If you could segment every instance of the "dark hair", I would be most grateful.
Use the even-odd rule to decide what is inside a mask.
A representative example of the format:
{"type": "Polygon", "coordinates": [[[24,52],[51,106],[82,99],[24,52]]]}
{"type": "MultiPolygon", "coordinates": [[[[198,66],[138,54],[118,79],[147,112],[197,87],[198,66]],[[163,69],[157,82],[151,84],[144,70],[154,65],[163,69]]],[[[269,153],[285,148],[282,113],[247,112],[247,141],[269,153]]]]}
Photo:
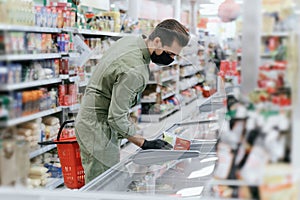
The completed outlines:
{"type": "Polygon", "coordinates": [[[149,39],[153,41],[155,39],[153,38],[159,37],[161,40],[163,46],[166,45],[171,46],[174,40],[176,39],[179,45],[183,47],[187,45],[189,41],[190,38],[188,33],[185,27],[177,21],[174,19],[167,19],[158,24],[155,28],[153,32],[149,35],[149,39]]]}

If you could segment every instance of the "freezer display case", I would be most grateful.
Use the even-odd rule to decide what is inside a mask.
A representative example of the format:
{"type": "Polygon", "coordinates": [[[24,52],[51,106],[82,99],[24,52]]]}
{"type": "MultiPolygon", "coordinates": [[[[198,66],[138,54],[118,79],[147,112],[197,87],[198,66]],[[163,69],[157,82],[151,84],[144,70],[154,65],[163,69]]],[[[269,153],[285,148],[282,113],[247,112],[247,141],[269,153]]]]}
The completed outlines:
{"type": "Polygon", "coordinates": [[[191,196],[201,196],[206,184],[212,177],[217,159],[216,154],[216,144],[218,136],[218,120],[202,120],[200,121],[186,122],[174,124],[168,129],[160,134],[157,138],[162,138],[172,143],[174,148],[171,150],[139,150],[134,154],[125,159],[90,182],[80,189],[82,191],[102,191],[135,193],[164,195],[180,197],[191,196]]]}

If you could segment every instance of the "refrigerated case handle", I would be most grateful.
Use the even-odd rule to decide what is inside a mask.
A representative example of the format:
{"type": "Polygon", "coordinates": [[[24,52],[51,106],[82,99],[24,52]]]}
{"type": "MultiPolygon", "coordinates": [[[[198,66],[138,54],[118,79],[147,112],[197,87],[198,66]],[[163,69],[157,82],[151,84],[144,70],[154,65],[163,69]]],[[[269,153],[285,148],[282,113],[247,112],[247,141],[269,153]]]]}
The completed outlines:
{"type": "Polygon", "coordinates": [[[217,120],[202,120],[200,121],[194,121],[188,122],[176,123],[175,125],[181,126],[186,125],[201,124],[215,123],[219,121],[217,120]]]}

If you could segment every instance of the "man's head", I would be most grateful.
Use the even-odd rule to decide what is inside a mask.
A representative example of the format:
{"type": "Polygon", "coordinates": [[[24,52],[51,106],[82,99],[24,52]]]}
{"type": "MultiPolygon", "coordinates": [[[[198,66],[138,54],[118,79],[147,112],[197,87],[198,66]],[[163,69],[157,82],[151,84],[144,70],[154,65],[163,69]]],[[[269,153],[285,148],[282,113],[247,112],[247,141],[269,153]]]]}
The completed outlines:
{"type": "Polygon", "coordinates": [[[163,21],[156,26],[154,30],[149,36],[148,45],[151,56],[152,62],[163,65],[167,65],[173,62],[175,56],[179,54],[183,47],[185,47],[188,43],[190,38],[184,26],[177,21],[173,19],[168,19],[163,21]]]}

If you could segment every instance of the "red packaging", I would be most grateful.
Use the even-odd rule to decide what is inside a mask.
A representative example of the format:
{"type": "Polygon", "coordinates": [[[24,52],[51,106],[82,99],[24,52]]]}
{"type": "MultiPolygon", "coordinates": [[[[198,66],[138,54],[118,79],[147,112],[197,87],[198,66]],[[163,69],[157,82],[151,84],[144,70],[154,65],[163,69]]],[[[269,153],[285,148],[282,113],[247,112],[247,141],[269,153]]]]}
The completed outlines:
{"type": "Polygon", "coordinates": [[[59,95],[65,95],[67,92],[67,85],[59,85],[59,95]]]}
{"type": "Polygon", "coordinates": [[[69,84],[68,87],[68,92],[71,96],[71,94],[76,94],[77,96],[77,89],[75,84],[69,84]]]}
{"type": "Polygon", "coordinates": [[[66,106],[72,105],[71,104],[71,100],[70,102],[71,98],[70,100],[70,95],[64,95],[63,105],[66,106]]]}
{"type": "Polygon", "coordinates": [[[176,137],[175,145],[174,146],[174,150],[189,150],[190,148],[190,143],[192,143],[188,140],[182,138],[176,137]]]}
{"type": "Polygon", "coordinates": [[[63,60],[59,60],[59,74],[63,74],[63,60]]]}

